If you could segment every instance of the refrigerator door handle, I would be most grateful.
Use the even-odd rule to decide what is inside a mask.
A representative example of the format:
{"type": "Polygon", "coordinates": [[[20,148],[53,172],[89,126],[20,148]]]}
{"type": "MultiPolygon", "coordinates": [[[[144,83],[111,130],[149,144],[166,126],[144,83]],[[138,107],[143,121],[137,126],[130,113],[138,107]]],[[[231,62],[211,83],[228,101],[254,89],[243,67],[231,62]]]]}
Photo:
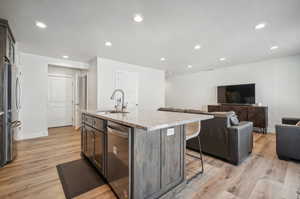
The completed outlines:
{"type": "Polygon", "coordinates": [[[17,128],[17,127],[21,126],[22,122],[21,124],[21,121],[17,121],[13,127],[13,128],[17,128]]]}
{"type": "Polygon", "coordinates": [[[18,85],[19,83],[19,79],[17,76],[16,81],[15,90],[15,94],[16,100],[15,101],[16,105],[15,103],[17,111],[19,111],[19,89],[18,91],[19,87],[18,85]]]}
{"type": "Polygon", "coordinates": [[[18,86],[18,90],[19,88],[18,93],[18,108],[20,111],[21,107],[21,77],[17,78],[19,79],[18,86]]]}

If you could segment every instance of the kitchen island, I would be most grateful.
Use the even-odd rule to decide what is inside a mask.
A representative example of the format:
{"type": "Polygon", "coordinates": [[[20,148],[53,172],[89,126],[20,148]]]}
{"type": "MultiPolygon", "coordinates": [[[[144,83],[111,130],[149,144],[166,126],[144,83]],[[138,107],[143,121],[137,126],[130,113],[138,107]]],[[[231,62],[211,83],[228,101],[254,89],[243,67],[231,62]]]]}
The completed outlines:
{"type": "Polygon", "coordinates": [[[158,198],[170,198],[179,191],[184,188],[186,183],[185,172],[185,125],[189,123],[196,122],[213,118],[213,116],[207,115],[157,111],[143,111],[141,110],[128,113],[118,113],[90,111],[84,112],[82,116],[82,155],[86,157],[97,169],[102,176],[107,179],[108,183],[119,198],[143,199],[158,198]]]}

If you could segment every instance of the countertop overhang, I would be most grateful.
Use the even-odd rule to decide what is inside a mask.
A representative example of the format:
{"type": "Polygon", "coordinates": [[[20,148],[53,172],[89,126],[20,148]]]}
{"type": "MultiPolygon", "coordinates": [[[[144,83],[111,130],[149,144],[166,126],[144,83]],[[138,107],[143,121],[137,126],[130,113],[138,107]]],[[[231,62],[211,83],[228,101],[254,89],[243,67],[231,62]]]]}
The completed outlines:
{"type": "Polygon", "coordinates": [[[196,122],[204,120],[212,119],[213,117],[212,115],[196,114],[185,113],[173,112],[159,111],[139,110],[135,110],[137,111],[132,111],[128,113],[109,113],[101,111],[83,111],[83,112],[94,116],[98,118],[118,123],[135,128],[139,128],[148,131],[152,131],[165,128],[196,122]]]}

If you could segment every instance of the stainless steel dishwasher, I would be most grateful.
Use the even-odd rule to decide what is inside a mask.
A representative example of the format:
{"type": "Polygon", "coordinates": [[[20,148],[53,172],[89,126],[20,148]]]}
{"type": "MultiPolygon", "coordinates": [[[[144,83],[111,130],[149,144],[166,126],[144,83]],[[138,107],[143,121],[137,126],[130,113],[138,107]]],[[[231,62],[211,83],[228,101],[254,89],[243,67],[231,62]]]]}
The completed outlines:
{"type": "Polygon", "coordinates": [[[125,199],[130,198],[130,145],[130,136],[131,128],[112,122],[108,122],[107,127],[108,144],[107,165],[107,178],[108,182],[114,191],[120,199],[125,199]]]}

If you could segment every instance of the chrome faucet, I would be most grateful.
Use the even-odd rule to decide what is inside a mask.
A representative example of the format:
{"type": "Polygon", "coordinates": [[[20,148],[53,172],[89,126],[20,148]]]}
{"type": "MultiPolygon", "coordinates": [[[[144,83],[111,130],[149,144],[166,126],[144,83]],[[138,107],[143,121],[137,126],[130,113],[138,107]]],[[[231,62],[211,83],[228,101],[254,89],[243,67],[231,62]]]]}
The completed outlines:
{"type": "MultiPolygon", "coordinates": [[[[125,98],[125,94],[123,90],[121,89],[115,89],[112,94],[111,99],[112,100],[116,99],[115,98],[115,94],[118,92],[120,92],[122,96],[122,106],[121,111],[123,112],[126,108],[124,100],[125,98]]],[[[117,105],[115,105],[116,110],[117,109],[117,105]]]]}

